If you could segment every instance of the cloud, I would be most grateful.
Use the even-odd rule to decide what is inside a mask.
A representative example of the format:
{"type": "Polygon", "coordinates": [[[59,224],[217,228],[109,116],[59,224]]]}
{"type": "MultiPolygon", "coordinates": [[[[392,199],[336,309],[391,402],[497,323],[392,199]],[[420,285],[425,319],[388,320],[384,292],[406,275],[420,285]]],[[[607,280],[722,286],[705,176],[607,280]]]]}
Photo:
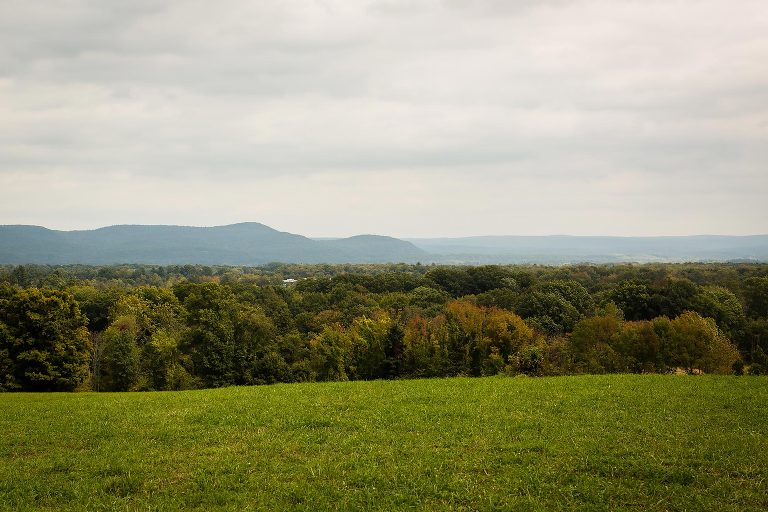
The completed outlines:
{"type": "Polygon", "coordinates": [[[215,224],[227,221],[272,219],[284,229],[310,234],[343,234],[358,230],[408,235],[538,232],[628,234],[763,232],[768,209],[754,191],[768,189],[768,67],[768,16],[762,0],[724,1],[555,0],[544,2],[446,0],[425,2],[237,1],[215,6],[207,2],[4,2],[0,7],[0,181],[0,222],[33,222],[67,228],[119,222],[165,222],[215,224]],[[390,190],[387,201],[368,201],[362,226],[334,205],[355,205],[352,196],[375,186],[390,190]],[[268,201],[256,209],[240,192],[295,190],[311,220],[290,200],[268,201]],[[397,185],[408,191],[442,190],[438,195],[405,198],[393,192],[397,185]],[[510,225],[523,189],[528,219],[510,225]],[[460,211],[467,221],[446,226],[444,211],[460,211]],[[716,207],[681,197],[689,190],[718,203],[716,207]],[[115,187],[127,187],[141,198],[113,194],[115,187]],[[334,183],[315,196],[307,186],[334,183]],[[589,201],[570,201],[568,191],[588,196],[589,201]],[[624,201],[612,201],[620,189],[624,201]],[[646,204],[656,208],[652,219],[646,204]]]}

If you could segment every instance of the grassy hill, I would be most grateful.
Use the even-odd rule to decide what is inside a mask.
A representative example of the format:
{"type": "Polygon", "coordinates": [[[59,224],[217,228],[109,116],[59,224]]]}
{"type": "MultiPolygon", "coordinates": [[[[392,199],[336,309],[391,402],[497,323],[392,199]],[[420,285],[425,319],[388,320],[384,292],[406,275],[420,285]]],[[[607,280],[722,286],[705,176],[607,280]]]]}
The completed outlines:
{"type": "Polygon", "coordinates": [[[324,509],[603,510],[760,510],[768,507],[768,378],[641,376],[618,375],[550,378],[495,378],[303,384],[181,392],[117,394],[3,394],[0,403],[0,509],[287,509],[320,510],[324,509]]]}

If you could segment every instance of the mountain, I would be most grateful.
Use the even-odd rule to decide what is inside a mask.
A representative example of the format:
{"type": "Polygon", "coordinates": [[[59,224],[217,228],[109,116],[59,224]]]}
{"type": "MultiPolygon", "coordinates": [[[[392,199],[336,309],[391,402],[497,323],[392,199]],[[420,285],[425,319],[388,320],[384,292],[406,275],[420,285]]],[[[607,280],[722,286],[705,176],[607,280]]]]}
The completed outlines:
{"type": "Polygon", "coordinates": [[[0,227],[0,264],[110,264],[114,263],[256,265],[271,262],[300,263],[365,263],[406,262],[475,264],[494,263],[538,263],[542,264],[695,261],[768,261],[768,235],[740,236],[628,237],[537,236],[487,236],[456,238],[423,238],[403,240],[385,236],[363,235],[337,239],[312,239],[299,235],[278,231],[262,224],[249,222],[224,226],[208,227],[125,225],[78,231],[58,231],[36,226],[10,225],[0,227]]]}
{"type": "Polygon", "coordinates": [[[422,250],[439,256],[439,261],[454,263],[533,263],[556,264],[582,262],[606,263],[611,262],[668,262],[691,261],[729,261],[733,260],[768,261],[768,235],[738,236],[717,236],[713,235],[646,237],[581,236],[486,236],[455,238],[428,238],[406,239],[422,250]]]}
{"type": "Polygon", "coordinates": [[[111,264],[115,263],[256,265],[271,262],[320,263],[415,262],[428,258],[428,254],[407,242],[390,237],[366,235],[330,240],[315,240],[299,235],[278,231],[259,223],[241,223],[227,226],[205,227],[125,225],[78,231],[58,231],[36,226],[0,226],[0,264],[36,263],[41,264],[111,264]]]}

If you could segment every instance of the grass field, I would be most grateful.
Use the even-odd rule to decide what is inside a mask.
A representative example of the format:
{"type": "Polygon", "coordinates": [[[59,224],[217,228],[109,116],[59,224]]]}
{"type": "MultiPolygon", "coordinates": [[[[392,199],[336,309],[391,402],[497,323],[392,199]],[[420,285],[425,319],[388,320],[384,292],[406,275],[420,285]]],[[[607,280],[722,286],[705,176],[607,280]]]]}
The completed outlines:
{"type": "Polygon", "coordinates": [[[362,509],[555,510],[559,509],[714,510],[768,510],[768,378],[641,376],[618,375],[550,378],[486,378],[281,385],[182,392],[116,394],[2,394],[0,402],[0,509],[95,509],[362,509]]]}

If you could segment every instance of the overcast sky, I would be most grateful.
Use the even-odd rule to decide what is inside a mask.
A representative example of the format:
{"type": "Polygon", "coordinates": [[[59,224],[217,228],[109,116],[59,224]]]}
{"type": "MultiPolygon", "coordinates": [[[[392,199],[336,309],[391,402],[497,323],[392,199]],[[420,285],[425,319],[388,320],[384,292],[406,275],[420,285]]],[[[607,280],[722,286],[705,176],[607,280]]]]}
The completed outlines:
{"type": "Polygon", "coordinates": [[[647,235],[768,233],[768,2],[764,0],[624,0],[266,1],[0,1],[0,224],[36,224],[58,229],[82,229],[114,224],[218,225],[251,220],[309,236],[343,236],[368,232],[398,236],[453,236],[491,234],[572,234],[647,235]]]}

